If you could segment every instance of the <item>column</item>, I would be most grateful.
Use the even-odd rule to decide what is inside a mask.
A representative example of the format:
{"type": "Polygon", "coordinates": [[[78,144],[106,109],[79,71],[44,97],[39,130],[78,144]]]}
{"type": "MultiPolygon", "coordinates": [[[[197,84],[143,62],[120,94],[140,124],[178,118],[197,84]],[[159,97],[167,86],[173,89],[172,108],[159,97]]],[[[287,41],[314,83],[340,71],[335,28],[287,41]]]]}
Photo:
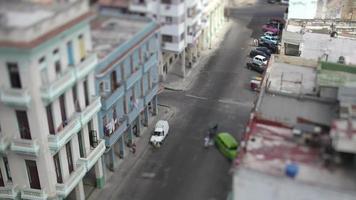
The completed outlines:
{"type": "Polygon", "coordinates": [[[75,188],[75,194],[76,200],[85,200],[85,197],[83,184],[82,179],[77,186],[75,188]]]}
{"type": "Polygon", "coordinates": [[[148,127],[149,117],[149,110],[147,105],[144,110],[144,122],[146,127],[148,127]]]}
{"type": "Polygon", "coordinates": [[[155,115],[155,117],[158,113],[158,109],[157,104],[158,106],[158,101],[157,96],[155,96],[152,101],[153,106],[152,104],[153,108],[153,115],[155,115]]]}
{"type": "Polygon", "coordinates": [[[122,135],[118,141],[120,152],[120,157],[123,158],[125,157],[125,152],[126,154],[125,150],[125,146],[124,135],[122,135]]]}
{"type": "Polygon", "coordinates": [[[110,150],[108,154],[109,160],[109,169],[112,171],[114,171],[117,166],[116,158],[115,154],[114,145],[113,145],[110,150]]]}
{"type": "Polygon", "coordinates": [[[132,126],[131,123],[128,127],[127,132],[128,130],[128,144],[131,145],[133,144],[133,135],[132,126]]]}
{"type": "Polygon", "coordinates": [[[136,136],[139,137],[141,136],[141,115],[139,112],[139,116],[138,114],[137,119],[135,123],[136,123],[137,131],[136,136]]]}
{"type": "Polygon", "coordinates": [[[100,157],[95,165],[95,169],[96,183],[96,187],[100,189],[104,187],[105,181],[103,171],[102,159],[100,157]]]}
{"type": "Polygon", "coordinates": [[[181,54],[181,63],[182,61],[181,68],[181,74],[182,78],[185,78],[185,73],[186,59],[185,61],[186,57],[185,48],[181,54]]]}

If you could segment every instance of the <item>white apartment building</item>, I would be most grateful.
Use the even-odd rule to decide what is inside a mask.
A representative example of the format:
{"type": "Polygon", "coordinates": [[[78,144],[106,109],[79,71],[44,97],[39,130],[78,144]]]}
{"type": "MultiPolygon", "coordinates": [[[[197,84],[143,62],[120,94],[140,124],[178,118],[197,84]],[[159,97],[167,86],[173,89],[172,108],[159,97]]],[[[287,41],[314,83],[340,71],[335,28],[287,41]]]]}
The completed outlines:
{"type": "MultiPolygon", "coordinates": [[[[193,67],[193,63],[197,61],[197,59],[200,55],[200,51],[203,47],[202,43],[204,40],[200,39],[201,33],[202,33],[203,23],[208,24],[215,23],[215,20],[210,20],[210,16],[222,17],[218,21],[222,22],[224,17],[223,14],[224,1],[216,0],[209,1],[205,0],[114,0],[110,1],[106,0],[100,0],[99,3],[101,8],[107,10],[123,12],[124,13],[129,12],[147,16],[157,21],[161,24],[161,36],[162,56],[159,70],[160,78],[164,80],[166,75],[176,61],[180,60],[180,69],[173,69],[178,74],[184,77],[186,73],[186,68],[193,67]],[[208,11],[210,13],[205,13],[205,17],[203,17],[204,11],[208,11]],[[220,13],[222,14],[215,14],[215,11],[220,13]]],[[[208,33],[210,37],[217,27],[214,27],[213,30],[208,33]]]]}
{"type": "Polygon", "coordinates": [[[87,0],[73,0],[63,1],[47,0],[43,1],[27,0],[0,0],[0,150],[0,199],[85,199],[83,180],[92,180],[91,174],[95,174],[96,186],[102,187],[104,182],[103,178],[101,157],[105,150],[105,142],[98,137],[97,113],[101,106],[100,98],[95,96],[94,75],[94,69],[97,63],[97,58],[92,49],[89,22],[92,17],[87,0]]]}

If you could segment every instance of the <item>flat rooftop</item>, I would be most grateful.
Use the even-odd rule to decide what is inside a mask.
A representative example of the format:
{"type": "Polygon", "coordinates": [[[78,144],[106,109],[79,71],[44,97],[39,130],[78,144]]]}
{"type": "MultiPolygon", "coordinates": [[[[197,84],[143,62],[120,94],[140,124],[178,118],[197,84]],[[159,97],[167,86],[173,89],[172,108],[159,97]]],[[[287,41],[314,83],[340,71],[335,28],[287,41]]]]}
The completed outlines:
{"type": "Polygon", "coordinates": [[[0,30],[9,30],[18,28],[22,28],[31,27],[46,20],[54,17],[58,13],[66,10],[73,6],[73,4],[77,4],[82,2],[82,0],[79,0],[75,2],[60,1],[48,0],[40,1],[34,2],[36,1],[22,0],[0,0],[0,30]]]}
{"type": "Polygon", "coordinates": [[[260,98],[260,103],[257,108],[257,112],[264,118],[276,121],[290,125],[294,125],[301,119],[310,121],[326,125],[330,125],[331,121],[336,115],[336,109],[338,105],[334,102],[329,102],[317,97],[316,82],[317,84],[317,68],[318,64],[316,61],[290,56],[274,55],[271,60],[268,70],[265,92],[260,98]]]}
{"type": "Polygon", "coordinates": [[[115,16],[99,14],[91,23],[91,32],[92,38],[93,50],[97,52],[99,58],[103,58],[119,46],[125,42],[129,40],[136,34],[140,32],[146,26],[151,22],[149,19],[141,17],[133,16],[115,16]]]}
{"type": "Polygon", "coordinates": [[[356,38],[344,37],[331,38],[329,34],[313,33],[308,33],[308,32],[303,35],[303,45],[301,49],[301,57],[309,59],[316,59],[323,56],[325,54],[329,55],[327,60],[333,62],[337,62],[340,56],[344,56],[347,64],[356,64],[356,38]]]}
{"type": "Polygon", "coordinates": [[[241,159],[235,162],[236,170],[234,177],[234,199],[241,199],[258,200],[263,199],[272,200],[283,200],[287,199],[306,200],[324,199],[329,200],[341,199],[348,200],[355,199],[356,176],[356,172],[352,163],[334,163],[327,165],[322,155],[324,155],[321,147],[314,147],[301,143],[293,134],[292,128],[284,126],[275,122],[255,117],[250,124],[250,131],[246,143],[246,150],[242,152],[241,159]],[[295,164],[298,168],[298,172],[294,178],[287,176],[285,172],[286,166],[291,163],[295,164]]]}

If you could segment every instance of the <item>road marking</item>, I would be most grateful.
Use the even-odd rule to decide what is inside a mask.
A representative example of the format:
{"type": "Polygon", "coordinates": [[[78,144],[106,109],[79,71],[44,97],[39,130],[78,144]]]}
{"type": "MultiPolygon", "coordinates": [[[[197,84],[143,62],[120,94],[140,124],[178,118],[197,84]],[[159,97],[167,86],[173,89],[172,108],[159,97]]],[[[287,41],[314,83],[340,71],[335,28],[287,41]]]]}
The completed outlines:
{"type": "Polygon", "coordinates": [[[209,98],[196,96],[194,95],[186,94],[185,96],[194,98],[199,99],[206,100],[209,98]]]}
{"type": "Polygon", "coordinates": [[[156,174],[152,172],[153,173],[149,172],[145,172],[141,174],[141,177],[144,178],[151,179],[155,177],[156,175],[156,174]]]}
{"type": "Polygon", "coordinates": [[[253,103],[249,102],[243,102],[235,101],[227,99],[226,100],[222,99],[220,100],[218,100],[218,102],[228,104],[238,105],[246,107],[252,107],[254,106],[253,103]]]}

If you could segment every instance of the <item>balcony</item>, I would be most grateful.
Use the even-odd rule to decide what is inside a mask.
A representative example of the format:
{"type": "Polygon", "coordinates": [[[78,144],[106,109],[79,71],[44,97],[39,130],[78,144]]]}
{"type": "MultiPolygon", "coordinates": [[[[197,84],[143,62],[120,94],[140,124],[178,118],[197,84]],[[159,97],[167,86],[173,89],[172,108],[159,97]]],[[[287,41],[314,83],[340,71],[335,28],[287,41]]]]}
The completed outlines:
{"type": "Polygon", "coordinates": [[[109,97],[103,98],[102,99],[102,107],[104,110],[108,110],[113,104],[117,102],[117,100],[121,98],[124,94],[125,90],[124,84],[123,83],[120,87],[116,88],[114,92],[110,94],[106,95],[109,97]]]}
{"type": "Polygon", "coordinates": [[[22,188],[21,195],[21,199],[36,200],[47,200],[48,196],[43,189],[41,190],[28,188],[24,188],[23,190],[22,188]]]}
{"type": "Polygon", "coordinates": [[[14,138],[11,144],[10,149],[16,153],[21,154],[33,156],[37,156],[39,152],[40,147],[36,140],[37,139],[31,140],[16,138],[15,140],[14,138]]]}
{"type": "Polygon", "coordinates": [[[122,133],[124,133],[127,128],[127,121],[126,119],[122,121],[119,127],[115,130],[114,131],[111,135],[107,136],[105,136],[105,140],[106,146],[111,146],[116,143],[117,140],[121,137],[122,133]]]}
{"type": "Polygon", "coordinates": [[[94,70],[96,66],[98,61],[97,58],[96,54],[92,53],[93,54],[89,54],[83,62],[78,64],[78,65],[74,67],[75,71],[75,76],[77,80],[80,80],[86,76],[92,71],[94,70]]]}
{"type": "Polygon", "coordinates": [[[60,150],[72,137],[74,135],[79,132],[81,128],[80,119],[78,115],[71,120],[67,126],[66,126],[60,131],[54,135],[49,135],[48,138],[49,147],[51,151],[56,152],[60,150]]]}
{"type": "Polygon", "coordinates": [[[53,82],[48,85],[41,87],[41,93],[42,99],[46,102],[51,102],[56,98],[61,95],[61,94],[75,83],[75,77],[74,72],[70,67],[69,69],[53,82]]]}
{"type": "Polygon", "coordinates": [[[132,107],[131,111],[127,114],[126,114],[128,121],[127,123],[130,124],[140,113],[143,109],[144,108],[144,104],[143,99],[137,99],[137,104],[136,106],[132,106],[132,107]]]}
{"type": "Polygon", "coordinates": [[[79,158],[79,160],[78,162],[82,163],[85,167],[87,172],[88,171],[89,171],[98,160],[103,154],[106,148],[105,146],[105,142],[104,140],[100,140],[99,144],[92,150],[86,158],[79,158]]]}
{"type": "Polygon", "coordinates": [[[100,110],[101,106],[101,104],[100,97],[95,97],[87,107],[83,109],[81,113],[80,114],[80,121],[82,125],[84,125],[90,121],[96,113],[100,110]]]}
{"type": "Polygon", "coordinates": [[[156,54],[152,53],[148,60],[145,62],[144,67],[144,73],[146,73],[151,67],[157,63],[156,60],[156,54]]]}
{"type": "Polygon", "coordinates": [[[56,186],[57,195],[63,198],[65,198],[74,188],[82,179],[85,176],[86,172],[86,168],[84,164],[82,164],[78,163],[77,167],[74,172],[71,173],[70,177],[61,184],[57,183],[56,186]]]}
{"type": "Polygon", "coordinates": [[[0,187],[0,199],[17,199],[19,193],[19,189],[17,185],[8,185],[4,187],[0,187]]]}
{"type": "Polygon", "coordinates": [[[127,90],[133,86],[142,76],[142,71],[140,70],[135,71],[132,75],[131,73],[131,75],[126,81],[126,90],[127,90]]]}
{"type": "Polygon", "coordinates": [[[9,137],[3,136],[2,138],[1,136],[0,143],[0,154],[4,154],[9,146],[10,146],[10,142],[11,142],[9,137]]]}
{"type": "Polygon", "coordinates": [[[31,100],[31,97],[28,90],[27,89],[13,88],[4,88],[1,90],[0,97],[0,101],[7,105],[11,106],[20,107],[29,108],[31,100]]]}
{"type": "Polygon", "coordinates": [[[144,98],[144,104],[147,105],[153,98],[157,93],[159,88],[158,84],[156,83],[151,90],[149,90],[146,94],[144,98]]]}

